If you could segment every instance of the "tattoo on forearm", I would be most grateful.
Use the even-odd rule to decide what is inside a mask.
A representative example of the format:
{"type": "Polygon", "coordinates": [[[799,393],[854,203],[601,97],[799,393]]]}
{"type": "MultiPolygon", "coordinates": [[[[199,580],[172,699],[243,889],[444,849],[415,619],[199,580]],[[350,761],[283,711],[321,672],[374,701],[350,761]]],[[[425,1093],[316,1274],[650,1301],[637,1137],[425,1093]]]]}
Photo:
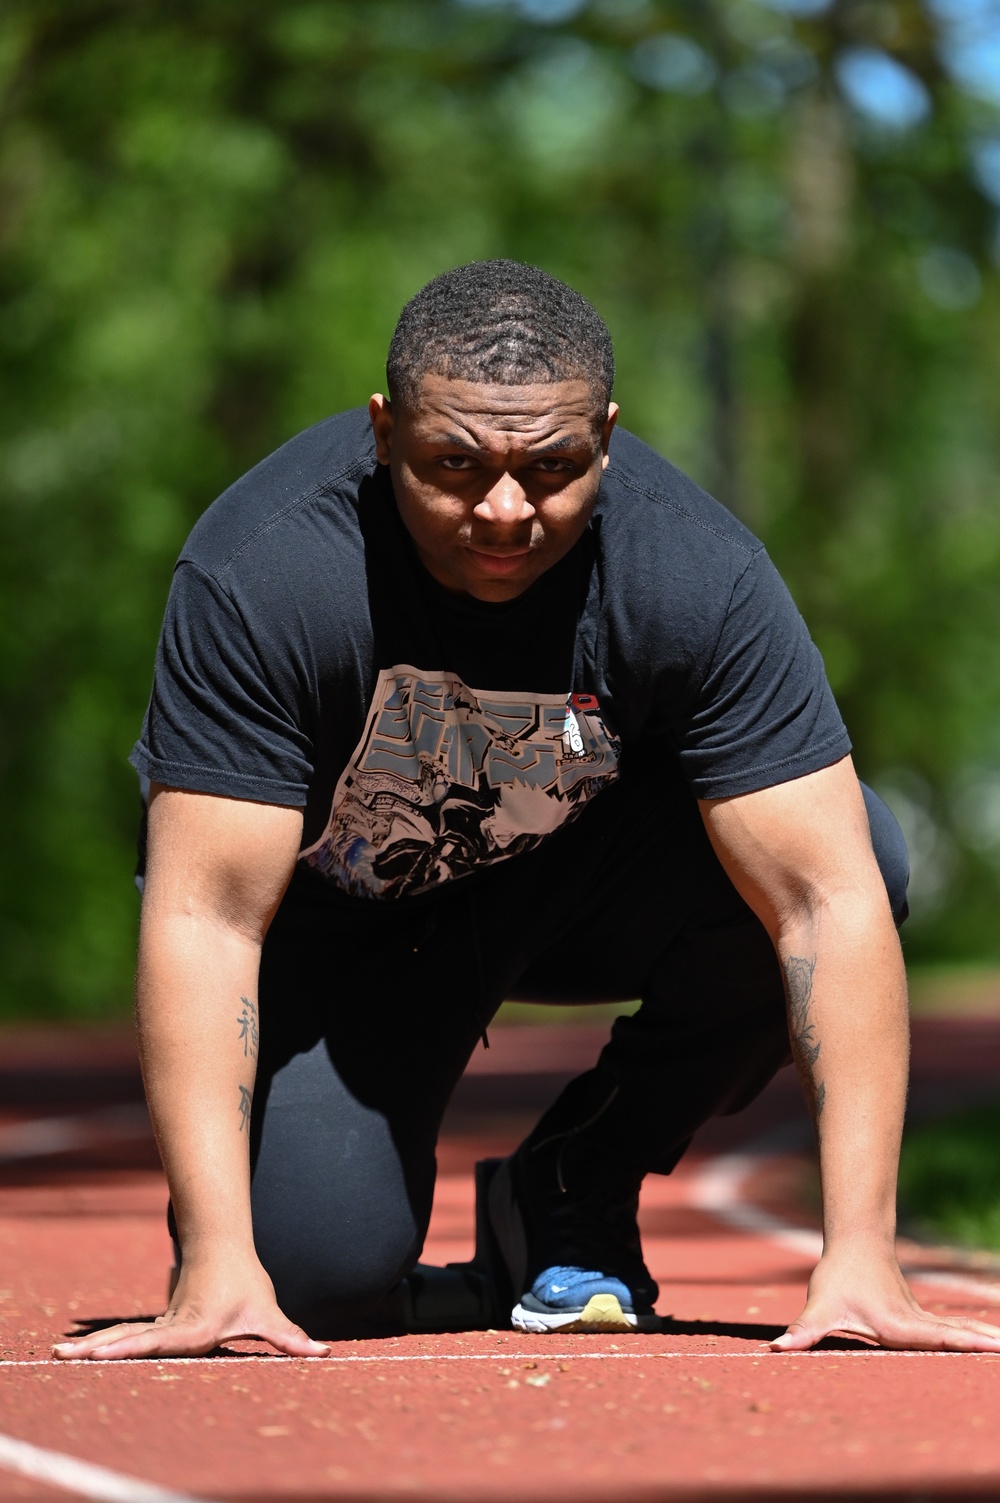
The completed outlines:
{"type": "Polygon", "coordinates": [[[240,1116],[239,1131],[244,1131],[248,1126],[250,1121],[252,1102],[252,1091],[244,1085],[239,1086],[240,1097],[238,1110],[240,1116]]]}
{"type": "Polygon", "coordinates": [[[244,1056],[253,1059],[257,1059],[259,1039],[257,1017],[257,1010],[255,1005],[248,997],[241,996],[242,1014],[237,1020],[240,1030],[239,1039],[243,1044],[244,1056]]]}
{"type": "Polygon", "coordinates": [[[789,956],[784,960],[785,983],[792,1025],[797,1032],[807,1023],[808,1012],[812,994],[812,982],[816,961],[801,957],[789,956]]]}
{"type": "Polygon", "coordinates": [[[789,956],[784,961],[785,986],[788,1003],[790,1036],[797,1067],[812,1101],[816,1119],[821,1115],[825,1098],[825,1084],[816,1081],[814,1071],[821,1052],[821,1044],[810,1016],[813,976],[816,964],[816,958],[789,956]]]}

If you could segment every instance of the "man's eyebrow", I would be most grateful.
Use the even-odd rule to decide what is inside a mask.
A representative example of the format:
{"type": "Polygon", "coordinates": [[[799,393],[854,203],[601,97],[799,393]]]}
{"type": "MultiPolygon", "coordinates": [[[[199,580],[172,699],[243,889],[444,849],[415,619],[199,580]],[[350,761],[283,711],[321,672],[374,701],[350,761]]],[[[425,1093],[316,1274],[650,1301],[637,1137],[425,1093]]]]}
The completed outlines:
{"type": "MultiPolygon", "coordinates": [[[[489,452],[488,448],[455,434],[446,433],[426,436],[422,441],[429,446],[455,448],[471,454],[480,454],[489,452]]],[[[580,436],[565,435],[540,446],[525,451],[533,457],[543,457],[549,454],[581,449],[588,445],[587,440],[580,436]]]]}
{"type": "Polygon", "coordinates": [[[568,435],[558,439],[531,451],[534,455],[541,455],[575,449],[582,449],[587,441],[593,436],[588,432],[587,440],[579,436],[575,437],[568,435]]]}

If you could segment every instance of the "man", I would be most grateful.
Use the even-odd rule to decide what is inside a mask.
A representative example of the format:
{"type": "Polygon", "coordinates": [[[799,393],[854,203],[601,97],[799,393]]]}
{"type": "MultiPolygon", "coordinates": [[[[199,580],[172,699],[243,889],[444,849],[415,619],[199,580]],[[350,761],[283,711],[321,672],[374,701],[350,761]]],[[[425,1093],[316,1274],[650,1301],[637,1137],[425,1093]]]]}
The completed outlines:
{"type": "Polygon", "coordinates": [[[429,283],[404,310],[390,348],[386,397],[297,436],[228,491],[201,519],[182,555],[168,605],[147,721],[132,761],[152,782],[138,980],[138,1021],[147,1092],[169,1184],[180,1266],[168,1312],[155,1323],[119,1326],[55,1348],[65,1358],[194,1354],[249,1333],[292,1355],[321,1354],[335,1335],[385,1328],[418,1257],[430,1212],[437,1131],[451,1090],[503,998],[643,998],[636,1016],[618,1021],[596,1068],[573,1082],[486,1189],[494,1279],[509,1282],[513,1322],[529,1330],[647,1327],[657,1292],[643,1262],[634,1213],[644,1174],[671,1171],[700,1123],[755,1096],[793,1049],[818,1123],[827,1243],[803,1313],[775,1346],[803,1349],[838,1329],[899,1347],[1000,1350],[1000,1330],[926,1315],[912,1301],[893,1256],[894,1181],[906,1078],[906,989],[894,921],[905,914],[905,851],[889,812],[859,786],[817,652],[761,545],[716,503],[616,424],[610,336],[586,300],[537,269],[499,260],[460,268],[429,283]]]}

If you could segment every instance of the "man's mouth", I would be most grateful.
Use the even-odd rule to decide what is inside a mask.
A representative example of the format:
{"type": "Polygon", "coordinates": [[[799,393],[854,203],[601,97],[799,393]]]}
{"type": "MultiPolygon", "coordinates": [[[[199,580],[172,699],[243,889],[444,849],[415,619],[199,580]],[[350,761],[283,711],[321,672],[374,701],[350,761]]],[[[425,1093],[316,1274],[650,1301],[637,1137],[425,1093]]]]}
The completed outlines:
{"type": "Polygon", "coordinates": [[[516,572],[529,556],[530,549],[494,551],[478,549],[470,546],[469,551],[472,555],[478,567],[486,573],[499,576],[516,572]]]}

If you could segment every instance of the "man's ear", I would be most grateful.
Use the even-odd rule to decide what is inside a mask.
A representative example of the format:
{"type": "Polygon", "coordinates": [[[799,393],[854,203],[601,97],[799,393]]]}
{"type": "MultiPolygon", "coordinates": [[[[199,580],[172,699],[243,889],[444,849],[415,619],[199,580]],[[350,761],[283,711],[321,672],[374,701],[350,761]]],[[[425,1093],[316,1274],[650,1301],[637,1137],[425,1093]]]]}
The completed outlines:
{"type": "Polygon", "coordinates": [[[368,408],[375,444],[377,462],[388,466],[391,452],[391,442],[395,419],[390,400],[381,393],[374,393],[370,399],[368,408]]]}
{"type": "Polygon", "coordinates": [[[618,404],[609,402],[607,418],[602,426],[601,437],[601,444],[603,456],[602,463],[602,469],[606,469],[609,462],[609,448],[610,438],[619,414],[618,404]]]}

